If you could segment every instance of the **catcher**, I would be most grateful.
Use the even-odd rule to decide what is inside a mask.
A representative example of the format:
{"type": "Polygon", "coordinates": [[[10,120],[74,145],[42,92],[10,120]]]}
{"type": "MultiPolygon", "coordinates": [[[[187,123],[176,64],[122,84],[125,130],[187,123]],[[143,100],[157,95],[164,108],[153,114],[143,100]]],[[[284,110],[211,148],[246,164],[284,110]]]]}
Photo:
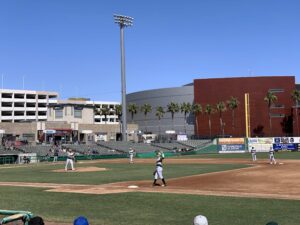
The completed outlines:
{"type": "Polygon", "coordinates": [[[156,151],[156,157],[157,155],[156,164],[156,169],[153,173],[154,177],[153,186],[160,186],[160,185],[156,183],[156,182],[158,178],[161,179],[163,184],[161,185],[162,187],[166,186],[166,184],[165,180],[163,176],[163,164],[162,164],[164,157],[164,153],[160,151],[156,151]]]}

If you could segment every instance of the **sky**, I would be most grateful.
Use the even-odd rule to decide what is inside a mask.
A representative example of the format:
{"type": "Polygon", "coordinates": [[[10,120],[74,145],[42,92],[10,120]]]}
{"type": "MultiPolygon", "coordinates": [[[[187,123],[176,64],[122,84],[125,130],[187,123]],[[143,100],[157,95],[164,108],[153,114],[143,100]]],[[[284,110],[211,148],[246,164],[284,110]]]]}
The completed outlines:
{"type": "Polygon", "coordinates": [[[62,99],[73,97],[84,97],[99,101],[121,101],[121,68],[120,45],[120,29],[113,19],[113,14],[127,15],[134,18],[134,26],[125,28],[125,42],[127,93],[160,88],[177,87],[190,83],[195,79],[209,78],[284,75],[294,75],[298,84],[300,81],[300,0],[153,0],[149,1],[133,0],[0,0],[0,61],[1,87],[8,89],[16,89],[58,91],[62,99]]]}

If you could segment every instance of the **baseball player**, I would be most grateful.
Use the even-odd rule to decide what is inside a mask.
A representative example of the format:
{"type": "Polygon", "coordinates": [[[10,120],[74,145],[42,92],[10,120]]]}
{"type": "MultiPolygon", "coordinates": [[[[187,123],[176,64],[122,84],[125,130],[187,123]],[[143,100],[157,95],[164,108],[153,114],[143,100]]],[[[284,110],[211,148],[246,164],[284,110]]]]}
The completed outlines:
{"type": "Polygon", "coordinates": [[[163,176],[163,165],[164,153],[160,151],[157,151],[156,156],[157,154],[156,165],[156,169],[153,173],[154,177],[153,186],[158,186],[160,185],[156,183],[156,182],[158,178],[162,180],[163,184],[160,186],[166,186],[166,184],[165,180],[163,176]]]}
{"type": "Polygon", "coordinates": [[[133,163],[133,158],[135,150],[133,148],[129,148],[129,162],[132,163],[133,163]]]}
{"type": "Polygon", "coordinates": [[[275,154],[273,149],[271,146],[270,149],[269,154],[270,164],[276,164],[276,162],[274,154],[275,154]]]}
{"type": "Polygon", "coordinates": [[[252,147],[251,150],[252,160],[255,161],[257,160],[256,155],[256,151],[254,147],[252,147]]]}
{"type": "Polygon", "coordinates": [[[71,169],[74,170],[75,170],[74,166],[75,156],[75,152],[74,152],[70,149],[68,149],[67,152],[67,158],[65,167],[65,171],[69,170],[68,169],[68,165],[70,164],[71,165],[71,169]]]}
{"type": "Polygon", "coordinates": [[[59,148],[60,147],[56,146],[55,145],[54,152],[53,162],[57,162],[59,153],[59,148]]]}

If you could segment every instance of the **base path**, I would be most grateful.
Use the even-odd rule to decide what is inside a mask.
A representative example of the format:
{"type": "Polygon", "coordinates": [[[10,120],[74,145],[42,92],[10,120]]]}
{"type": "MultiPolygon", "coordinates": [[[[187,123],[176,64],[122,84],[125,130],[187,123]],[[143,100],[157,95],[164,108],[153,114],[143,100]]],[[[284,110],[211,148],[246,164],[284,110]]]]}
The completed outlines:
{"type": "MultiPolygon", "coordinates": [[[[270,165],[267,160],[262,160],[255,164],[248,160],[242,159],[166,159],[165,164],[174,164],[178,163],[183,164],[238,164],[249,164],[253,165],[252,167],[233,170],[220,172],[216,172],[173,179],[166,178],[168,187],[152,187],[152,178],[146,181],[141,181],[123,182],[100,185],[85,185],[63,184],[39,183],[5,182],[0,182],[0,186],[18,186],[37,187],[50,188],[46,191],[55,192],[84,193],[89,194],[105,194],[131,192],[149,192],[172,193],[185,194],[208,195],[226,196],[249,197],[269,198],[276,199],[289,199],[300,200],[300,172],[298,171],[300,166],[300,161],[296,160],[282,160],[276,165],[270,165]]],[[[153,160],[146,160],[142,159],[134,161],[137,163],[153,163],[153,160]]],[[[124,160],[114,160],[113,163],[124,163],[124,160]]],[[[112,161],[106,159],[105,163],[111,163],[112,161]]],[[[103,167],[106,167],[104,162],[103,167]]]]}

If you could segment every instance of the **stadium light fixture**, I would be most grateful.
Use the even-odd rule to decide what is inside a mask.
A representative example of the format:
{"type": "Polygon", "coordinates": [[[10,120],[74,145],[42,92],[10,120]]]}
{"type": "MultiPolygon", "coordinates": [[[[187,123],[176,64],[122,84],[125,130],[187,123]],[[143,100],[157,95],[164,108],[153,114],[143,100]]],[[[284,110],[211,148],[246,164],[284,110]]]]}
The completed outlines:
{"type": "Polygon", "coordinates": [[[128,27],[133,25],[133,18],[128,16],[114,14],[114,21],[119,25],[120,29],[120,36],[121,56],[121,81],[122,89],[121,87],[122,99],[122,141],[127,141],[127,124],[126,117],[127,119],[126,113],[127,115],[126,96],[126,85],[125,66],[125,57],[124,38],[124,27],[128,27]]]}

